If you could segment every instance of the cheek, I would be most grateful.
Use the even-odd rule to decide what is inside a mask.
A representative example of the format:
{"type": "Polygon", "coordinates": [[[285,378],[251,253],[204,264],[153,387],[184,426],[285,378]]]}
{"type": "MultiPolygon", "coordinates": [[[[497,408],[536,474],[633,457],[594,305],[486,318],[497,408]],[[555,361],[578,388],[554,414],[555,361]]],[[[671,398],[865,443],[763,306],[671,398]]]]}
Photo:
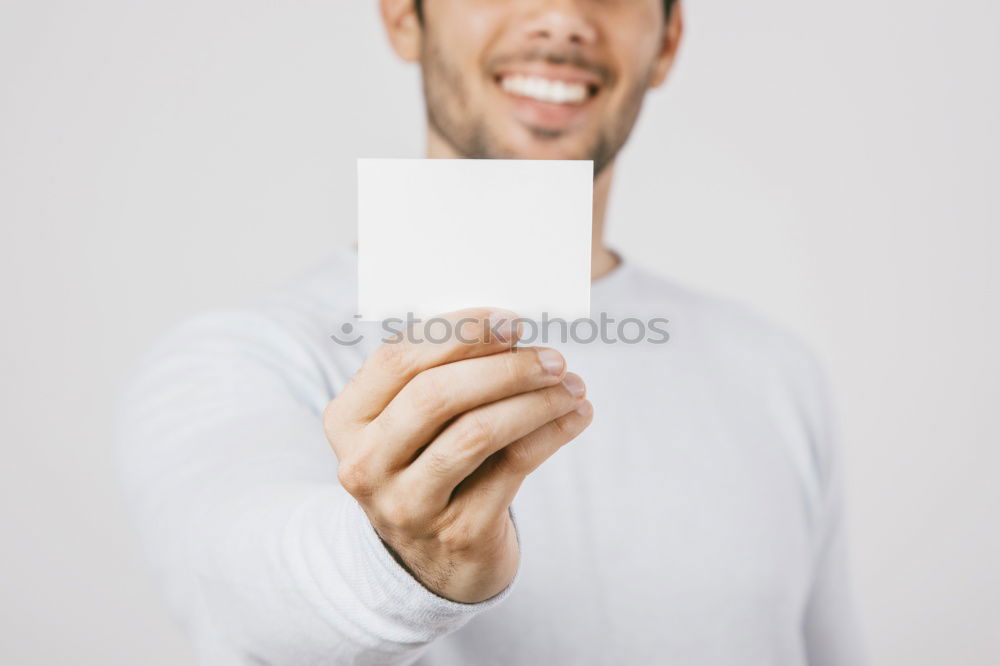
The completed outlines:
{"type": "Polygon", "coordinates": [[[509,11],[504,2],[493,0],[453,0],[447,3],[449,11],[442,13],[440,27],[437,33],[437,39],[456,67],[460,68],[467,78],[482,78],[488,54],[492,52],[493,47],[503,33],[505,13],[509,11]]]}
{"type": "Polygon", "coordinates": [[[647,31],[634,31],[621,34],[618,41],[612,46],[612,52],[618,54],[617,70],[620,78],[619,82],[619,88],[632,89],[638,86],[644,88],[649,85],[660,51],[660,41],[659,36],[641,34],[647,31]],[[638,40],[636,34],[642,35],[638,40]]]}

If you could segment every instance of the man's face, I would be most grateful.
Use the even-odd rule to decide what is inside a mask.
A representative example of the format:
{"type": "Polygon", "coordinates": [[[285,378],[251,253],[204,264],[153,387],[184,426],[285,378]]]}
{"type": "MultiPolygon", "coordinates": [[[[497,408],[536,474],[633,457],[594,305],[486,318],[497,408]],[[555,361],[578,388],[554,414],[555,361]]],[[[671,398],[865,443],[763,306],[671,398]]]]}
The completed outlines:
{"type": "Polygon", "coordinates": [[[634,127],[646,90],[664,80],[675,46],[667,36],[663,0],[426,0],[418,51],[430,127],[458,155],[469,158],[594,159],[596,175],[613,160],[634,127]]]}

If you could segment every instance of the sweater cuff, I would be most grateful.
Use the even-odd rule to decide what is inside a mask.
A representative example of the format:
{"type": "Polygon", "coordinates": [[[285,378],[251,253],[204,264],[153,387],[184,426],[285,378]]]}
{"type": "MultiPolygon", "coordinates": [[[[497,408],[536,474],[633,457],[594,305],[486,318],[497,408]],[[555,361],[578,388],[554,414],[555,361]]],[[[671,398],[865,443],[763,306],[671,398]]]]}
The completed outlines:
{"type": "MultiPolygon", "coordinates": [[[[375,530],[364,511],[355,500],[349,503],[350,521],[357,530],[357,541],[372,569],[375,577],[400,611],[404,612],[414,627],[431,631],[436,636],[457,628],[479,613],[503,602],[509,595],[517,578],[517,572],[511,583],[495,596],[480,602],[470,604],[451,601],[435,594],[425,587],[395,559],[375,530]]],[[[514,522],[516,535],[518,528],[514,522]]]]}
{"type": "MultiPolygon", "coordinates": [[[[330,503],[330,497],[312,503],[307,513],[317,512],[314,518],[304,518],[314,529],[299,552],[305,555],[296,571],[297,577],[312,592],[313,603],[324,610],[329,620],[360,646],[379,652],[402,653],[420,649],[440,637],[458,629],[476,615],[501,603],[509,596],[518,578],[519,570],[506,588],[493,597],[473,605],[451,601],[432,593],[398,563],[379,537],[360,505],[346,493],[337,503],[330,503]],[[337,516],[331,525],[329,506],[337,506],[337,516]]],[[[515,521],[515,534],[520,538],[515,521]]]]}

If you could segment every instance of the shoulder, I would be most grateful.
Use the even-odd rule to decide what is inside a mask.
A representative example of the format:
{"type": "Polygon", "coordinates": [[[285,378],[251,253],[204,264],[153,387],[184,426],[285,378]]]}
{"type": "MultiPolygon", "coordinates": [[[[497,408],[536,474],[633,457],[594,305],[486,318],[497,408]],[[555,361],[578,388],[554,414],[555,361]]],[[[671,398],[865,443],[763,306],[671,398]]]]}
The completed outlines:
{"type": "Polygon", "coordinates": [[[825,383],[825,374],[814,348],[788,327],[779,323],[748,304],[691,287],[653,274],[643,269],[634,268],[630,277],[629,291],[644,303],[656,302],[657,306],[674,325],[674,332],[704,353],[728,361],[732,368],[768,374],[779,373],[789,381],[819,384],[825,383]]]}
{"type": "MultiPolygon", "coordinates": [[[[330,334],[346,321],[351,322],[356,300],[355,276],[352,251],[343,250],[309,272],[267,292],[245,304],[200,313],[183,320],[160,335],[140,361],[129,385],[129,393],[135,394],[143,389],[163,390],[167,386],[222,390],[246,390],[271,386],[294,394],[319,406],[326,403],[333,391],[331,375],[336,353],[350,353],[351,349],[331,344],[330,334]]],[[[345,365],[352,366],[353,355],[345,365]]]]}

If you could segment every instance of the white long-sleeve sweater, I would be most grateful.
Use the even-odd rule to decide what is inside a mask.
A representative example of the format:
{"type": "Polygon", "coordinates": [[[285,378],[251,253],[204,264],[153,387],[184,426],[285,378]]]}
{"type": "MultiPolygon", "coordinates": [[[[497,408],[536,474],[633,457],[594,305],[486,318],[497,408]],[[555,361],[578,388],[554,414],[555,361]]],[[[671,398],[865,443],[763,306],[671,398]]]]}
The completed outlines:
{"type": "Polygon", "coordinates": [[[420,664],[425,666],[626,664],[848,666],[863,662],[846,569],[840,471],[824,385],[813,358],[794,339],[741,308],[652,277],[627,263],[593,285],[593,316],[665,318],[668,343],[553,343],[587,384],[595,415],[592,426],[528,477],[512,506],[521,546],[521,563],[513,584],[491,600],[469,606],[441,599],[420,585],[387,552],[356,502],[337,483],[335,458],[323,435],[321,412],[379,342],[373,326],[354,329],[369,336],[354,346],[336,343],[356,309],[356,256],[345,249],[318,271],[248,307],[201,316],[171,332],[148,355],[123,399],[119,431],[122,467],[129,501],[168,601],[191,635],[203,664],[420,664]]]}

